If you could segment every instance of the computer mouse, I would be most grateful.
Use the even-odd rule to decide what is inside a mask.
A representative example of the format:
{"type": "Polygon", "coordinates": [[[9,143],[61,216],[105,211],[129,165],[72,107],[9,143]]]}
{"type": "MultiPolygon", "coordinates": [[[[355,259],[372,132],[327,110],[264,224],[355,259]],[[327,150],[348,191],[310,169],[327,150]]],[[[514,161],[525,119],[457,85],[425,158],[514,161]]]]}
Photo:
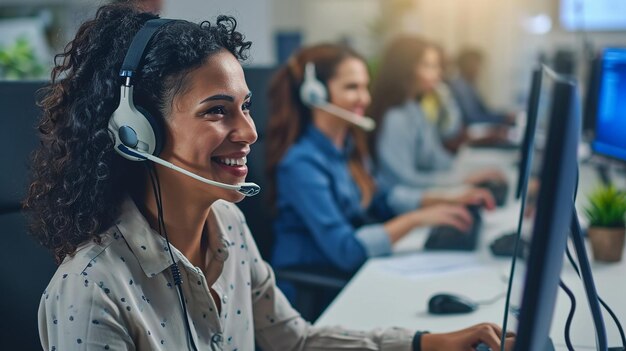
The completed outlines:
{"type": "Polygon", "coordinates": [[[479,305],[465,298],[452,294],[440,293],[442,294],[437,294],[431,297],[428,303],[428,311],[432,314],[457,314],[474,312],[479,305]]]}

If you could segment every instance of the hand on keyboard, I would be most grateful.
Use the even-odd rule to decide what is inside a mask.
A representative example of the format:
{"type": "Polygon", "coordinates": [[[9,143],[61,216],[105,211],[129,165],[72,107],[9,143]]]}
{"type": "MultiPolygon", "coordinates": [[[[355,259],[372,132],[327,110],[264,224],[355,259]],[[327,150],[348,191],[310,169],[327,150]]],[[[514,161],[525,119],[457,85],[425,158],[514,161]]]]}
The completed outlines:
{"type": "Polygon", "coordinates": [[[494,198],[497,206],[500,207],[504,206],[506,203],[508,192],[509,187],[506,181],[489,180],[484,182],[478,183],[476,185],[477,187],[486,189],[486,190],[490,191],[494,198]]]}
{"type": "Polygon", "coordinates": [[[495,209],[496,205],[496,200],[490,190],[476,187],[472,187],[465,190],[458,194],[450,195],[449,197],[449,201],[456,204],[470,206],[475,205],[482,206],[489,210],[495,209]]]}
{"type": "Polygon", "coordinates": [[[441,204],[439,205],[433,205],[417,210],[413,212],[417,222],[419,225],[426,226],[446,226],[464,231],[469,230],[472,224],[472,215],[466,208],[456,205],[441,204]]]}
{"type": "Polygon", "coordinates": [[[479,206],[468,206],[468,210],[472,216],[473,220],[471,227],[467,231],[463,231],[451,226],[440,226],[432,229],[424,247],[430,250],[458,250],[471,251],[475,249],[477,244],[482,222],[480,213],[481,207],[479,206]]]}
{"type": "MultiPolygon", "coordinates": [[[[465,329],[453,332],[438,334],[424,334],[422,337],[421,349],[450,350],[474,350],[485,351],[489,350],[496,351],[500,351],[500,340],[502,333],[501,328],[494,324],[488,323],[482,323],[465,329]]],[[[505,342],[505,350],[512,350],[514,345],[514,335],[508,332],[505,342]]]]}

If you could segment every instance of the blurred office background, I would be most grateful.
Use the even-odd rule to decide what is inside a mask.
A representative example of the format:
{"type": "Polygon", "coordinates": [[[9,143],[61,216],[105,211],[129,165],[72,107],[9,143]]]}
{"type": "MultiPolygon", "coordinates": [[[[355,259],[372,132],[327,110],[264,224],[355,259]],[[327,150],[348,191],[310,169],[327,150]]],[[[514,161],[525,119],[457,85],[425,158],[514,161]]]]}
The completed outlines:
{"type": "MultiPolygon", "coordinates": [[[[285,61],[291,52],[302,46],[327,41],[347,43],[363,54],[374,68],[381,52],[388,40],[398,33],[419,34],[439,44],[451,61],[462,48],[475,47],[484,53],[483,71],[479,80],[479,88],[488,105],[498,110],[521,111],[525,109],[532,67],[538,62],[545,62],[557,70],[577,77],[585,94],[591,60],[604,46],[626,47],[626,0],[262,0],[173,0],[147,1],[158,8],[162,17],[187,19],[193,21],[214,20],[217,14],[232,14],[239,22],[240,29],[253,44],[250,59],[245,65],[248,84],[256,96],[252,111],[259,130],[259,139],[249,160],[250,178],[264,187],[263,168],[264,129],[267,118],[266,85],[275,67],[285,61]]],[[[97,7],[109,1],[95,0],[0,0],[0,147],[3,170],[0,174],[0,223],[5,251],[0,261],[1,287],[6,297],[0,307],[0,315],[13,317],[1,319],[1,349],[37,349],[36,311],[40,295],[56,268],[51,257],[28,236],[20,207],[28,177],[27,168],[28,156],[37,143],[34,126],[39,115],[35,102],[35,92],[48,78],[54,57],[74,35],[80,23],[93,16],[97,7]],[[22,330],[18,348],[10,332],[22,330]],[[22,272],[30,272],[27,276],[15,271],[18,261],[22,272]],[[22,85],[13,83],[26,80],[22,85]]],[[[267,258],[273,241],[263,197],[255,197],[241,203],[262,253],[267,258]]],[[[325,282],[339,288],[346,282],[339,279],[325,282]]]]}
{"type": "MultiPolygon", "coordinates": [[[[242,31],[253,43],[249,65],[253,67],[271,67],[282,62],[297,47],[323,41],[346,41],[374,63],[387,39],[398,33],[407,32],[420,34],[440,44],[451,59],[461,48],[469,46],[481,49],[486,57],[479,85],[488,103],[493,107],[510,110],[524,108],[529,74],[532,64],[540,58],[584,78],[588,70],[586,63],[595,51],[605,46],[625,46],[626,40],[626,2],[615,0],[443,0],[436,1],[418,0],[233,0],[229,1],[207,0],[159,0],[162,17],[182,18],[197,21],[214,18],[218,14],[232,14],[238,19],[242,31]]],[[[58,53],[73,35],[79,23],[93,15],[95,9],[107,1],[77,0],[0,0],[0,74],[5,78],[18,78],[28,76],[45,77],[54,53],[58,53]],[[19,54],[30,47],[36,61],[30,62],[26,55],[19,54]],[[21,74],[17,65],[31,73],[21,74]]]]}

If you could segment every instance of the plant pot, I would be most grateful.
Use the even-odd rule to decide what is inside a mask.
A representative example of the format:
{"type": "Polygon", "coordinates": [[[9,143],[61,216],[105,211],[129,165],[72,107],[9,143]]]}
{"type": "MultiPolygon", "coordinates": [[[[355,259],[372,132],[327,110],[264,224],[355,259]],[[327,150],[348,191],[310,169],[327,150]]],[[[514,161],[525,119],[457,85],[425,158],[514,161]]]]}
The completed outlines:
{"type": "Polygon", "coordinates": [[[618,262],[621,260],[626,236],[625,228],[592,227],[588,228],[588,236],[591,244],[594,260],[602,262],[618,262]]]}

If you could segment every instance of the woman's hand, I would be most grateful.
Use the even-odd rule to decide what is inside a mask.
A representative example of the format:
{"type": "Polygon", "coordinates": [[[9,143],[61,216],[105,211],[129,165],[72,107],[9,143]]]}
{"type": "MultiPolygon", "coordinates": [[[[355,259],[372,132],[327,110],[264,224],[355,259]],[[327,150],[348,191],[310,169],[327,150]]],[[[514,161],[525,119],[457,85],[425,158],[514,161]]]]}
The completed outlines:
{"type": "Polygon", "coordinates": [[[481,188],[471,188],[464,191],[460,194],[452,197],[451,199],[454,203],[466,205],[477,205],[482,206],[489,210],[493,210],[496,206],[496,202],[494,196],[489,190],[481,188]]]}
{"type": "MultiPolygon", "coordinates": [[[[423,334],[421,338],[421,351],[473,351],[479,343],[483,343],[487,345],[494,351],[500,350],[501,342],[502,330],[499,326],[489,323],[482,323],[456,332],[435,334],[423,334]]],[[[512,350],[514,345],[514,333],[507,333],[505,341],[505,350],[512,350]]]]}
{"type": "Polygon", "coordinates": [[[447,225],[455,227],[460,230],[467,231],[472,224],[473,219],[470,213],[465,207],[457,205],[439,204],[417,210],[412,213],[416,221],[415,226],[434,226],[447,225]]]}
{"type": "Polygon", "coordinates": [[[472,187],[461,191],[448,194],[436,193],[428,193],[424,195],[422,202],[422,207],[428,207],[437,204],[475,205],[482,206],[489,210],[495,209],[496,206],[496,202],[492,194],[489,190],[481,188],[474,188],[472,187]]]}
{"type": "Polygon", "coordinates": [[[506,176],[500,170],[492,169],[487,169],[489,170],[479,171],[474,173],[467,177],[464,181],[464,183],[472,185],[476,185],[488,181],[505,182],[507,181],[506,176]]]}

